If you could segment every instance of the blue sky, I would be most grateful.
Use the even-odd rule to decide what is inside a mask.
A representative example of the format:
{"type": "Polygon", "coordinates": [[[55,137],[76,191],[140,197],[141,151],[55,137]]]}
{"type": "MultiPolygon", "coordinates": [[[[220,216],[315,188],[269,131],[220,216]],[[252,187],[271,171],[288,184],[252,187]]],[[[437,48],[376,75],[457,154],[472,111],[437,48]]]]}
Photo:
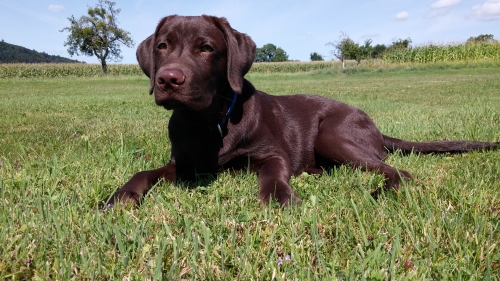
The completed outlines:
{"type": "MultiPolygon", "coordinates": [[[[355,41],[363,43],[365,39],[372,39],[374,44],[388,44],[399,38],[411,38],[414,45],[423,45],[429,43],[444,44],[464,41],[470,37],[482,34],[493,34],[495,39],[500,39],[500,0],[386,0],[370,1],[348,0],[314,0],[304,1],[288,0],[246,1],[236,0],[181,0],[125,1],[115,0],[121,12],[118,18],[121,27],[130,33],[137,45],[154,31],[156,25],[162,17],[173,14],[186,15],[198,15],[205,14],[226,17],[234,29],[249,34],[259,47],[270,42],[285,50],[290,59],[308,61],[310,53],[317,52],[329,60],[331,48],[324,44],[337,40],[343,31],[355,41]]],[[[67,18],[73,15],[77,18],[85,14],[88,6],[94,6],[98,1],[52,0],[0,0],[0,40],[50,54],[70,57],[63,44],[68,35],[58,31],[70,24],[67,18]]],[[[122,47],[123,63],[136,63],[135,48],[122,47]]],[[[90,63],[99,63],[95,57],[72,57],[90,63]]]]}

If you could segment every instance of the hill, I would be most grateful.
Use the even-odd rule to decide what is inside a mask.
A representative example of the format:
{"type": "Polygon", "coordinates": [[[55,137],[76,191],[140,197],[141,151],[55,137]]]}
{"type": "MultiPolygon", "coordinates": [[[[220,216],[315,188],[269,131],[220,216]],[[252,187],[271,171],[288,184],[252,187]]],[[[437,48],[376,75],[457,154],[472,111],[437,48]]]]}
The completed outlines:
{"type": "Polygon", "coordinates": [[[7,43],[2,40],[0,43],[0,63],[84,63],[77,60],[73,60],[59,56],[50,55],[46,53],[28,49],[24,47],[11,44],[7,43]]]}

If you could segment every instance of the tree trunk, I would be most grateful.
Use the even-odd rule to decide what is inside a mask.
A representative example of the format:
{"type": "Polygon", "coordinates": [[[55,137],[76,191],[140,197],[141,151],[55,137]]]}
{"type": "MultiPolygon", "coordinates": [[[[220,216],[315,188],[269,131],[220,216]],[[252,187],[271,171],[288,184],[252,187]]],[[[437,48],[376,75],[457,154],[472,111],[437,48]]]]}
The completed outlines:
{"type": "Polygon", "coordinates": [[[106,61],[105,59],[101,59],[102,70],[104,75],[107,75],[108,70],[106,61]]]}
{"type": "Polygon", "coordinates": [[[342,69],[346,68],[345,67],[345,59],[340,60],[342,61],[342,69]]]}

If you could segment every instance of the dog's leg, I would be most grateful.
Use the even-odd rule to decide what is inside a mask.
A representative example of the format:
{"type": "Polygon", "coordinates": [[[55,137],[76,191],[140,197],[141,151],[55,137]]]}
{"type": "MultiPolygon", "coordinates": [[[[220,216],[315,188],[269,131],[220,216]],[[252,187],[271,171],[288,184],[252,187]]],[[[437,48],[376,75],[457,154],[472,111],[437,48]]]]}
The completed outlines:
{"type": "Polygon", "coordinates": [[[104,208],[112,206],[118,202],[125,204],[131,203],[135,205],[139,203],[143,195],[147,193],[149,189],[161,180],[172,182],[176,180],[176,164],[171,163],[163,167],[153,170],[137,172],[124,186],[119,189],[111,196],[107,202],[103,202],[103,206],[104,208]]]}
{"type": "Polygon", "coordinates": [[[270,199],[276,200],[278,202],[282,205],[291,205],[289,204],[299,205],[301,202],[289,184],[289,182],[291,175],[291,169],[289,163],[285,160],[279,157],[271,157],[263,161],[258,173],[260,189],[260,198],[264,204],[268,204],[270,199]]]}
{"type": "MultiPolygon", "coordinates": [[[[361,146],[353,150],[353,146],[346,145],[344,146],[334,146],[326,150],[320,151],[316,150],[320,155],[336,163],[350,165],[355,168],[359,168],[365,171],[377,172],[383,175],[386,179],[384,186],[386,190],[390,189],[397,190],[403,181],[414,177],[407,171],[396,169],[388,165],[381,160],[374,157],[366,153],[361,146]]],[[[380,194],[381,190],[377,190],[371,194],[376,197],[380,194]]]]}
{"type": "MultiPolygon", "coordinates": [[[[315,144],[315,152],[333,163],[344,164],[367,171],[377,172],[383,175],[386,179],[384,189],[397,189],[404,180],[413,178],[409,172],[402,170],[398,170],[386,164],[382,160],[387,154],[383,146],[383,138],[374,124],[363,115],[362,123],[351,120],[350,124],[340,124],[334,119],[327,119],[322,122],[315,144]]],[[[376,196],[377,192],[372,195],[376,196]]]]}

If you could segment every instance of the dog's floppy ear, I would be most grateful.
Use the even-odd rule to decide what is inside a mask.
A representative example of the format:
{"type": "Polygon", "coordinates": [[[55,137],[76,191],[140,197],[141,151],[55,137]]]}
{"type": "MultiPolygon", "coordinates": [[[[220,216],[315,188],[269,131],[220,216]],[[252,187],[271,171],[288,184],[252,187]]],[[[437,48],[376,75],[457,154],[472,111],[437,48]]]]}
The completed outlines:
{"type": "Polygon", "coordinates": [[[154,65],[154,51],[153,47],[154,39],[154,34],[153,34],[139,44],[136,53],[136,57],[139,64],[142,70],[150,79],[150,94],[152,94],[154,85],[155,72],[154,65]]]}
{"type": "Polygon", "coordinates": [[[204,15],[203,17],[207,18],[211,21],[223,32],[227,46],[227,75],[229,83],[233,91],[241,95],[242,92],[244,75],[250,70],[255,58],[256,46],[253,40],[247,35],[232,29],[228,22],[225,18],[220,18],[204,15]]]}
{"type": "Polygon", "coordinates": [[[173,15],[161,19],[159,23],[156,28],[155,33],[151,35],[142,42],[140,44],[137,49],[136,53],[136,57],[142,70],[150,79],[150,94],[152,94],[154,89],[156,73],[156,68],[154,60],[154,55],[155,47],[154,45],[156,37],[161,26],[163,26],[167,20],[176,16],[177,15],[173,15]]]}

